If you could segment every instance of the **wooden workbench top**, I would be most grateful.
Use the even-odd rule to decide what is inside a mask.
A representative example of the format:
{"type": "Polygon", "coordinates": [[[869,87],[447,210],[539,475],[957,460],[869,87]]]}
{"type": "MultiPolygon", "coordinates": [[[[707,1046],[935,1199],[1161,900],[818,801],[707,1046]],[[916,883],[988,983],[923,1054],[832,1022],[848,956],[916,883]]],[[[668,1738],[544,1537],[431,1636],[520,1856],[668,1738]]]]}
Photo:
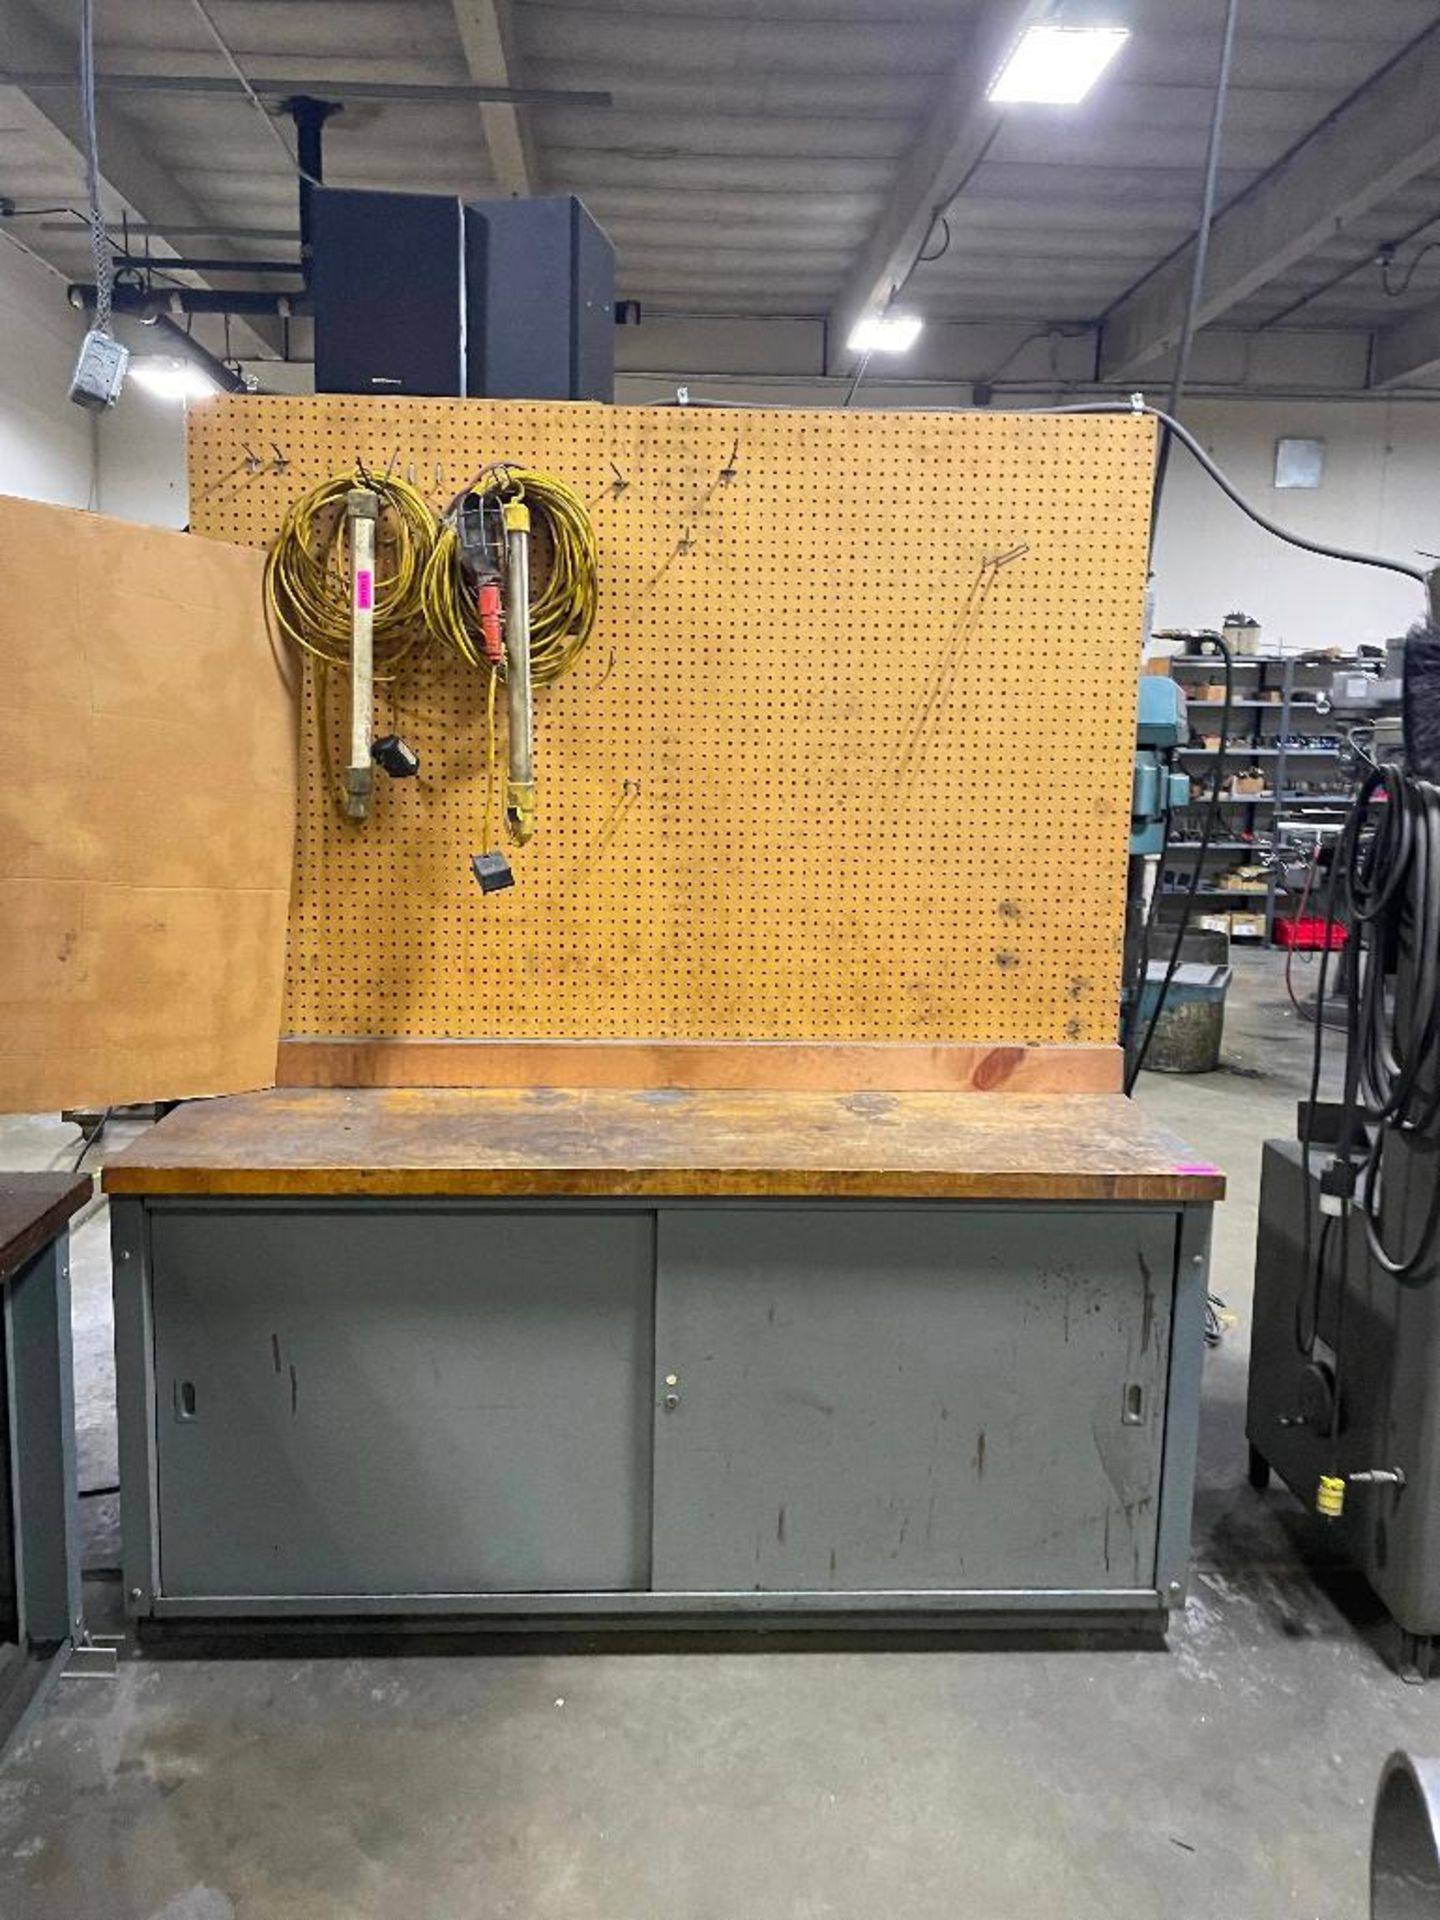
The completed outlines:
{"type": "Polygon", "coordinates": [[[0,1172],[0,1281],[7,1279],[66,1228],[70,1219],[90,1199],[94,1187],[89,1175],[41,1171],[37,1172],[0,1172]]]}
{"type": "Polygon", "coordinates": [[[896,1094],[460,1089],[277,1090],[183,1105],[105,1167],[104,1185],[112,1194],[225,1195],[820,1197],[1007,1200],[1213,1201],[1223,1196],[1224,1177],[1118,1095],[896,1094]]]}

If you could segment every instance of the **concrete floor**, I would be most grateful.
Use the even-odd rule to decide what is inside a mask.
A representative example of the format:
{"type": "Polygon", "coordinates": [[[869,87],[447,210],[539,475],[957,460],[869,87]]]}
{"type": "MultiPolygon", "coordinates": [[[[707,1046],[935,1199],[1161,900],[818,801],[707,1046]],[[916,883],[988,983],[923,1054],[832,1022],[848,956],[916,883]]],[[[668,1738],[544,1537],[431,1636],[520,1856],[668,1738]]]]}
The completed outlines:
{"type": "MultiPolygon", "coordinates": [[[[1261,1140],[1292,1131],[1310,1032],[1287,1008],[1274,956],[1240,955],[1223,1071],[1200,1079],[1147,1078],[1141,1099],[1230,1172],[1231,1198],[1218,1217],[1213,1281],[1237,1319],[1207,1368],[1193,1594],[1167,1651],[929,1646],[693,1650],[343,1651],[324,1657],[127,1657],[114,1681],[64,1680],[0,1770],[0,1914],[7,1920],[434,1920],[515,1915],[531,1920],[1038,1920],[1152,1920],[1155,1913],[1343,1920],[1364,1914],[1371,1790],[1391,1747],[1440,1753],[1440,1686],[1408,1688],[1384,1664],[1384,1624],[1362,1586],[1329,1559],[1322,1531],[1280,1490],[1258,1497],[1246,1487],[1242,1399],[1261,1140]]],[[[75,1276],[82,1485],[114,1480],[104,1219],[94,1216],[77,1233],[75,1276]]],[[[0,1161],[41,1164],[73,1136],[0,1128],[0,1161]]],[[[114,1566],[117,1528],[112,1501],[86,1501],[91,1565],[114,1566]]],[[[115,1604],[115,1584],[101,1577],[86,1588],[96,1619],[115,1604]]]]}

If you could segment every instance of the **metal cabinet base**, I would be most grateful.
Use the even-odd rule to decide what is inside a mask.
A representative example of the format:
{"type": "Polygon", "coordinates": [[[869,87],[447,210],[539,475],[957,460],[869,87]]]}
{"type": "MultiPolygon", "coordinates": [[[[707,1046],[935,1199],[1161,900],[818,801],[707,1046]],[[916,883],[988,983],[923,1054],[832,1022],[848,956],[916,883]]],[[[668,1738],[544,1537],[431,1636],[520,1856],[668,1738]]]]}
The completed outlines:
{"type": "MultiPolygon", "coordinates": [[[[1253,1480],[1261,1483],[1273,1469],[1305,1505],[1313,1510],[1320,1475],[1399,1466],[1406,1477],[1404,1486],[1356,1485],[1347,1489],[1344,1516],[1333,1523],[1348,1552],[1411,1644],[1403,1664],[1424,1668],[1429,1658],[1428,1640],[1440,1635],[1440,1304],[1440,1286],[1405,1290],[1372,1263],[1358,1218],[1345,1230],[1333,1225],[1318,1302],[1306,1278],[1303,1246],[1306,1209],[1310,1212],[1314,1247],[1319,1244],[1318,1176],[1326,1155],[1316,1149],[1307,1190],[1299,1143],[1271,1140],[1264,1148],[1247,1416],[1253,1480]],[[1332,1441],[1334,1351],[1342,1336],[1344,1353],[1337,1433],[1332,1441]],[[1295,1329],[1318,1316],[1315,1354],[1301,1354],[1295,1329]]],[[[1420,1164],[1416,1190],[1427,1197],[1433,1168],[1420,1164]]]]}
{"type": "Polygon", "coordinates": [[[1209,1207],[934,1203],[116,1200],[113,1209],[125,1576],[131,1614],[155,1619],[338,1616],[472,1620],[866,1621],[1159,1615],[1183,1595],[1194,1466],[1209,1207]]]}
{"type": "Polygon", "coordinates": [[[83,1633],[75,1453],[68,1234],[62,1232],[0,1283],[0,1612],[0,1747],[4,1744],[49,1671],[54,1654],[83,1633]]]}

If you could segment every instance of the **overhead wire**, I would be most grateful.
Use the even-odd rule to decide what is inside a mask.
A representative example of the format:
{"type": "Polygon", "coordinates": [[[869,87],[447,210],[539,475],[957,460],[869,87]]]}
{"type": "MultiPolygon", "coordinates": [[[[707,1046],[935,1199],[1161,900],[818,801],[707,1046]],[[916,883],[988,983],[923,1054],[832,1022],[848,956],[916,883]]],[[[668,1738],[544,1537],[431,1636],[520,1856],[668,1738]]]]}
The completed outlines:
{"type": "Polygon", "coordinates": [[[1391,268],[1394,263],[1393,255],[1387,257],[1383,252],[1380,259],[1382,291],[1390,298],[1401,298],[1407,293],[1423,261],[1432,253],[1440,249],[1440,239],[1423,244],[1412,257],[1398,284],[1392,283],[1391,268]]]}
{"type": "MultiPolygon", "coordinates": [[[[1238,12],[1238,0],[1227,0],[1202,183],[1201,207],[1196,230],[1189,292],[1176,354],[1167,407],[1168,414],[1178,417],[1186,385],[1194,340],[1197,332],[1215,212],[1220,158],[1238,12]]],[[[1169,432],[1163,435],[1157,452],[1151,521],[1151,548],[1153,552],[1171,447],[1169,432]]]]}
{"type": "Polygon", "coordinates": [[[202,0],[191,0],[192,8],[250,104],[263,121],[271,137],[283,153],[289,168],[310,185],[322,184],[302,166],[256,91],[202,0]]]}
{"type": "Polygon", "coordinates": [[[95,305],[93,325],[96,332],[107,335],[111,330],[113,283],[113,262],[100,199],[100,174],[94,55],[94,0],[81,0],[79,30],[79,71],[86,183],[87,215],[95,277],[95,305]]]}
{"type": "Polygon", "coordinates": [[[1177,417],[1185,388],[1202,299],[1214,218],[1225,113],[1228,100],[1239,0],[1227,0],[1208,138],[1199,217],[1196,230],[1189,296],[1174,366],[1167,411],[1177,417]]]}
{"type": "Polygon", "coordinates": [[[1349,549],[1302,535],[1270,519],[1243,494],[1188,428],[1166,411],[1137,398],[1129,401],[1091,401],[1021,410],[1041,415],[1105,415],[1128,414],[1156,419],[1168,429],[1240,511],[1264,531],[1288,545],[1319,556],[1396,573],[1428,587],[1431,575],[1424,569],[1397,558],[1356,549],[1349,549]]]}

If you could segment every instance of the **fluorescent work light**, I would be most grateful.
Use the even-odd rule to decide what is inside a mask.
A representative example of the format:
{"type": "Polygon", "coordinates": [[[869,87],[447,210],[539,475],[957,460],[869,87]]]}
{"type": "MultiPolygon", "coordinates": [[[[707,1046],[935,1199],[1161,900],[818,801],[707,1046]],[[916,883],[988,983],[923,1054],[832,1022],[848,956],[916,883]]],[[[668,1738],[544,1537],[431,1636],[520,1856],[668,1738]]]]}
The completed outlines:
{"type": "Polygon", "coordinates": [[[997,104],[1076,104],[1084,99],[1130,38],[1129,30],[1122,27],[1065,27],[1053,25],[1033,25],[1020,36],[988,90],[988,99],[997,104]]]}
{"type": "Polygon", "coordinates": [[[847,339],[847,351],[860,353],[899,353],[907,351],[913,346],[923,327],[923,322],[918,316],[898,313],[874,315],[860,319],[847,339]]]}
{"type": "Polygon", "coordinates": [[[145,356],[132,359],[129,370],[131,381],[159,397],[177,401],[204,398],[219,392],[218,384],[205,370],[192,361],[179,357],[145,356]]]}

